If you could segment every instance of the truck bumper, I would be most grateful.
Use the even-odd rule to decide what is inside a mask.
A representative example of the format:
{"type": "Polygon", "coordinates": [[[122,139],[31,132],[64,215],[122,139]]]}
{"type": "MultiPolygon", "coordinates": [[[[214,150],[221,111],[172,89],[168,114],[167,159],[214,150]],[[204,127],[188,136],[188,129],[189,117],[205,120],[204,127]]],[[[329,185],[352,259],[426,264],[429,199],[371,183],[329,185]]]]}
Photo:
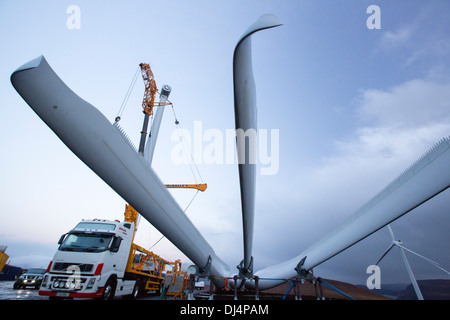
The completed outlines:
{"type": "Polygon", "coordinates": [[[46,273],[45,275],[38,293],[43,296],[66,298],[99,298],[102,296],[104,289],[104,285],[100,282],[101,276],[81,275],[72,275],[68,276],[63,274],[55,273],[46,273]]]}
{"type": "Polygon", "coordinates": [[[104,287],[100,288],[95,292],[67,292],[63,291],[43,290],[39,290],[39,295],[52,297],[71,298],[100,298],[103,292],[103,288],[104,287]]]}

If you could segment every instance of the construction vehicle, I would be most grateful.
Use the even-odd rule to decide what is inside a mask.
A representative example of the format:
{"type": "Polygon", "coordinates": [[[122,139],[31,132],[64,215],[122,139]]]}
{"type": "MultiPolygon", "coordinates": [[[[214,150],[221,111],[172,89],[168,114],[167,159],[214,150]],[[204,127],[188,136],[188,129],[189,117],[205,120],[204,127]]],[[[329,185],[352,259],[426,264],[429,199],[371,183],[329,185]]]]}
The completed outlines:
{"type": "Polygon", "coordinates": [[[7,247],[7,246],[0,245],[0,275],[9,257],[5,252],[7,247]]]}
{"type": "Polygon", "coordinates": [[[129,205],[126,206],[124,222],[99,219],[83,220],[67,233],[61,236],[58,249],[47,269],[39,291],[39,295],[60,298],[98,298],[110,300],[118,296],[128,296],[135,299],[142,292],[152,291],[159,293],[165,288],[169,287],[176,288],[176,292],[172,290],[165,293],[167,295],[178,295],[185,288],[174,286],[175,283],[187,284],[187,274],[181,271],[181,260],[171,262],[140,246],[133,242],[136,230],[137,211],[129,205]],[[171,266],[171,270],[165,269],[171,266]]]}

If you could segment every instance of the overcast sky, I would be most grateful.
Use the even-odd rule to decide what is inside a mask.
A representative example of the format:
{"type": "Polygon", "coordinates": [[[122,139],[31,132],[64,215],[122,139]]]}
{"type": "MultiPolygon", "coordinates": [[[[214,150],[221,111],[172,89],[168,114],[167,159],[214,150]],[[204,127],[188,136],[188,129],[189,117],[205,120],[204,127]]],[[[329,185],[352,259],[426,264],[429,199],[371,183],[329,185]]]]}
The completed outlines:
{"type": "MultiPolygon", "coordinates": [[[[259,129],[279,130],[279,168],[274,175],[258,175],[254,248],[255,270],[292,258],[330,232],[393,180],[450,131],[450,3],[444,0],[378,1],[351,0],[331,1],[236,1],[2,1],[0,5],[0,40],[2,44],[0,71],[0,102],[2,117],[0,184],[2,203],[0,230],[0,245],[7,245],[12,264],[24,267],[47,266],[57,248],[56,241],[82,218],[123,219],[125,202],[75,156],[33,112],[12,87],[9,76],[20,65],[43,54],[54,70],[73,91],[96,107],[113,123],[140,62],[150,63],[159,88],[165,83],[173,87],[170,98],[181,127],[194,135],[195,124],[201,123],[203,132],[213,129],[223,133],[234,128],[232,61],[234,46],[247,27],[263,14],[272,13],[282,20],[283,26],[253,35],[253,65],[257,90],[259,129]],[[369,29],[367,7],[377,5],[380,9],[380,29],[369,29]],[[70,29],[72,12],[66,12],[70,4],[80,8],[79,29],[70,29]]],[[[233,268],[242,260],[242,227],[237,165],[224,163],[196,165],[208,189],[198,194],[186,213],[223,260],[233,268]]],[[[409,248],[450,268],[449,214],[450,192],[446,191],[391,224],[395,235],[409,248]]],[[[383,229],[314,269],[316,276],[364,284],[368,276],[365,268],[375,263],[391,242],[387,230],[383,229]]],[[[195,180],[189,166],[174,163],[172,156],[178,142],[172,109],[164,114],[153,166],[163,183],[189,183],[195,180]]],[[[120,123],[137,146],[142,122],[141,104],[145,86],[139,76],[120,123]]],[[[380,264],[382,283],[409,282],[399,251],[395,250],[380,264]]],[[[408,256],[417,279],[446,278],[445,273],[413,256],[408,256]]],[[[142,218],[135,242],[145,247],[151,247],[162,235],[142,218]]],[[[186,258],[165,239],[151,249],[167,259],[186,258]]],[[[196,194],[194,190],[170,190],[184,209],[196,194]]],[[[203,140],[202,149],[210,144],[203,140]]]]}

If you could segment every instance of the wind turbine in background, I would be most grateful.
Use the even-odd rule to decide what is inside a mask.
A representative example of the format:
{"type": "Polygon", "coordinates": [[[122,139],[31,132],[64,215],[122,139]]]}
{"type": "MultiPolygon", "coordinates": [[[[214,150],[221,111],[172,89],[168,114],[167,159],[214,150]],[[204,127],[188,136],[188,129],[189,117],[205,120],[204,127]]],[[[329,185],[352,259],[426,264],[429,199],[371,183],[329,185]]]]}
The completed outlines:
{"type": "Polygon", "coordinates": [[[424,300],[423,296],[417,282],[412,270],[405,253],[405,250],[423,259],[440,269],[447,273],[450,278],[450,273],[439,265],[438,263],[419,254],[409,249],[404,246],[401,240],[396,240],[392,229],[390,225],[386,225],[390,234],[392,240],[391,244],[383,254],[377,262],[376,265],[378,265],[381,261],[394,247],[398,247],[399,249],[406,268],[412,284],[419,301],[420,300],[424,300]]]}

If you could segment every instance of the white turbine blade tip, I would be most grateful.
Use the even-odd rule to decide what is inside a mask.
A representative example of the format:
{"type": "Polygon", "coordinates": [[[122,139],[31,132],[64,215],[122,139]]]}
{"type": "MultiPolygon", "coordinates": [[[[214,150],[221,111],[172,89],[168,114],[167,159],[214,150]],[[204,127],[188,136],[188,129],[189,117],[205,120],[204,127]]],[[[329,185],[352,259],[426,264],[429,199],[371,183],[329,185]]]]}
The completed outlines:
{"type": "Polygon", "coordinates": [[[44,56],[42,55],[24,64],[15,70],[14,73],[31,69],[38,67],[41,64],[42,60],[45,60],[44,56]]]}
{"type": "Polygon", "coordinates": [[[256,23],[260,23],[263,25],[273,27],[279,26],[283,24],[281,20],[279,18],[272,14],[267,14],[263,15],[258,19],[256,23]]]}
{"type": "Polygon", "coordinates": [[[282,24],[281,20],[277,17],[271,14],[265,14],[257,19],[257,21],[250,26],[244,33],[240,39],[238,43],[248,36],[258,31],[265,29],[281,26],[282,24]]]}

